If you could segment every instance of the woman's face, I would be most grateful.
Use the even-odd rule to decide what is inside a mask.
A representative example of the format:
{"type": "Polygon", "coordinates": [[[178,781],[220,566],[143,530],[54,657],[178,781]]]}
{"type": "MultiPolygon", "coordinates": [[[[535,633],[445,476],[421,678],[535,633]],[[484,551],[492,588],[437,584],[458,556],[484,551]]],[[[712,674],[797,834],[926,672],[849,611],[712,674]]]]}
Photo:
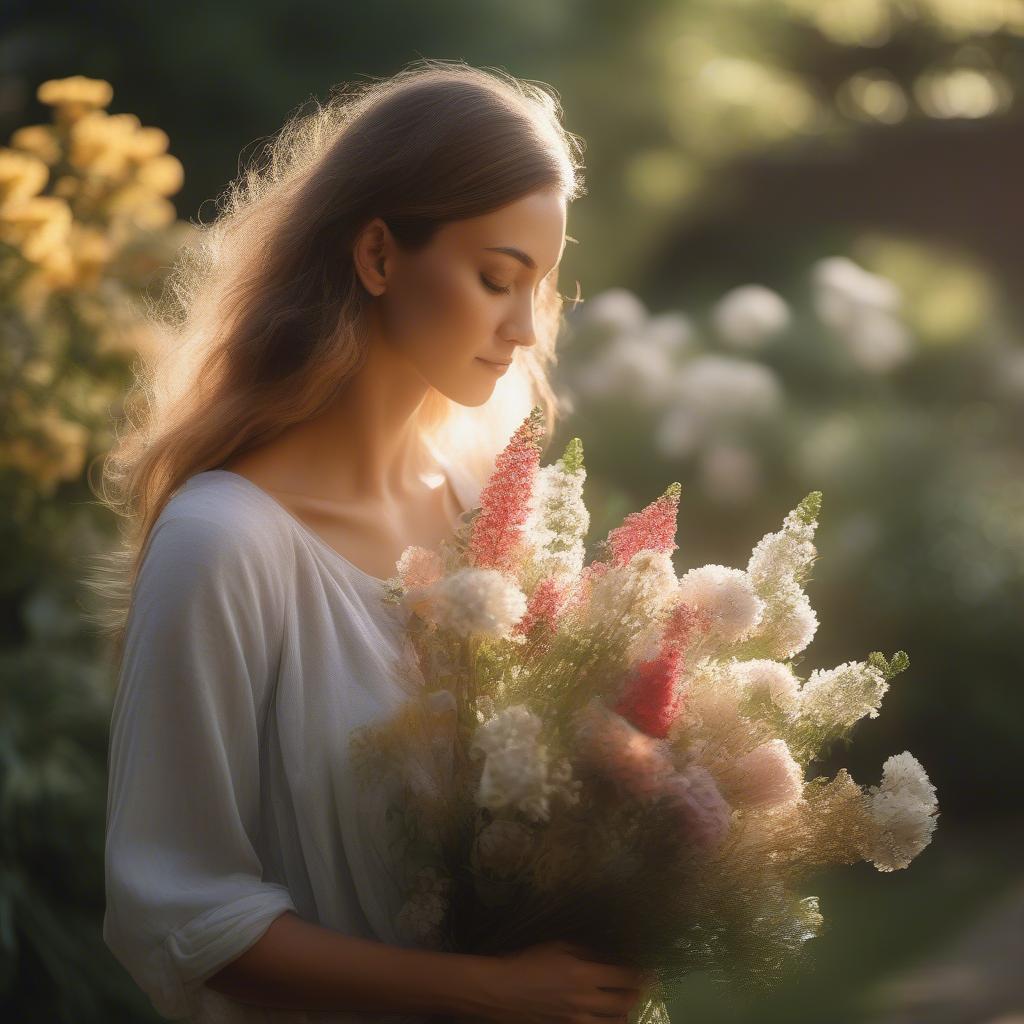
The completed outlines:
{"type": "Polygon", "coordinates": [[[535,310],[543,278],[556,273],[565,246],[566,204],[561,193],[539,190],[488,214],[443,225],[427,247],[413,254],[400,250],[383,221],[377,218],[360,234],[355,254],[359,274],[370,291],[376,294],[377,327],[384,343],[413,367],[429,385],[463,406],[484,404],[506,369],[500,365],[521,358],[520,347],[536,344],[535,310]]]}

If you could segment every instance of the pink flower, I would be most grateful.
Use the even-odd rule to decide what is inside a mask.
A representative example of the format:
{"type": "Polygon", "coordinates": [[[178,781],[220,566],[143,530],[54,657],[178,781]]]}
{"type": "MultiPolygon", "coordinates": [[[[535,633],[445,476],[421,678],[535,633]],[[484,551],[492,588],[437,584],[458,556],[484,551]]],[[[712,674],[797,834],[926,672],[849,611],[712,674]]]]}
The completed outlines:
{"type": "Polygon", "coordinates": [[[474,519],[469,544],[469,557],[471,564],[478,568],[491,568],[511,573],[517,565],[523,542],[523,528],[530,515],[531,499],[539,469],[540,447],[543,436],[543,413],[539,406],[534,408],[518,429],[507,446],[496,458],[495,469],[481,492],[478,503],[480,510],[474,519]]]}
{"type": "Polygon", "coordinates": [[[711,617],[705,610],[697,608],[681,600],[672,610],[668,617],[661,639],[661,651],[666,652],[674,650],[683,653],[702,635],[710,629],[711,617]]]}
{"type": "Polygon", "coordinates": [[[556,577],[548,577],[541,580],[534,588],[529,598],[526,614],[518,622],[513,632],[528,635],[536,628],[552,630],[556,628],[559,615],[568,595],[566,585],[556,577]]]}
{"type": "Polygon", "coordinates": [[[441,559],[437,552],[417,545],[410,545],[403,552],[396,564],[402,587],[407,591],[417,587],[429,586],[440,578],[442,571],[441,559]]]}
{"type": "Polygon", "coordinates": [[[614,707],[615,711],[649,736],[663,738],[667,736],[669,728],[676,718],[681,707],[681,693],[676,689],[683,655],[677,650],[669,650],[652,659],[639,662],[631,668],[622,694],[614,707]]]}
{"type": "Polygon", "coordinates": [[[779,737],[759,745],[740,758],[732,768],[723,783],[733,801],[744,807],[770,807],[793,802],[802,796],[804,783],[802,769],[793,757],[786,742],[779,737]]]}
{"type": "Polygon", "coordinates": [[[681,485],[674,481],[660,497],[640,511],[630,513],[620,526],[610,531],[604,545],[610,551],[612,565],[625,566],[638,551],[650,550],[671,554],[678,546],[675,541],[681,485]]]}
{"type": "Polygon", "coordinates": [[[579,764],[613,781],[622,793],[634,799],[645,800],[654,798],[661,792],[666,779],[674,772],[674,765],[666,744],[638,730],[622,717],[604,705],[600,698],[593,698],[579,713],[577,735],[579,764]]]}
{"type": "Polygon", "coordinates": [[[684,695],[681,685],[686,652],[696,639],[709,628],[710,620],[706,614],[681,601],[670,612],[657,642],[656,655],[632,666],[623,690],[615,707],[616,711],[647,734],[659,738],[666,737],[683,707],[684,695]]]}

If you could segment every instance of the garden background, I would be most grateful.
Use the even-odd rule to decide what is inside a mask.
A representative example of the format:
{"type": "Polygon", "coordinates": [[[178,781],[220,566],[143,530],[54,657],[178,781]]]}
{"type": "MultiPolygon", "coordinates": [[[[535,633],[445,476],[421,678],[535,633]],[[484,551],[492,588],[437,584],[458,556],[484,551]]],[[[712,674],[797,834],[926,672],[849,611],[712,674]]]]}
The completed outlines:
{"type": "Polygon", "coordinates": [[[874,720],[864,720],[821,773],[846,765],[861,783],[877,782],[883,759],[908,748],[937,786],[941,816],[931,845],[905,870],[883,875],[865,863],[822,874],[814,888],[828,923],[811,971],[757,1001],[696,975],[672,991],[671,1019],[706,1024],[878,1024],[1024,1020],[1024,875],[1021,871],[1024,587],[1024,110],[1024,3],[1014,0],[565,0],[336,3],[8,2],[0,18],[0,533],[0,989],[8,1021],[158,1021],[101,939],[107,737],[113,686],[106,649],[88,623],[91,597],[80,582],[89,559],[113,546],[115,524],[90,491],[89,474],[110,443],[133,356],[149,342],[136,302],[158,294],[163,270],[239,167],[296,107],[341,81],[390,74],[419,57],[455,59],[551,84],[560,96],[568,129],[584,137],[587,195],[571,207],[560,285],[569,299],[556,384],[571,410],[551,448],[583,438],[592,543],[675,480],[682,482],[677,570],[710,563],[743,567],[753,545],[812,489],[824,494],[810,597],[821,623],[799,673],[902,648],[911,658],[874,720]]]}

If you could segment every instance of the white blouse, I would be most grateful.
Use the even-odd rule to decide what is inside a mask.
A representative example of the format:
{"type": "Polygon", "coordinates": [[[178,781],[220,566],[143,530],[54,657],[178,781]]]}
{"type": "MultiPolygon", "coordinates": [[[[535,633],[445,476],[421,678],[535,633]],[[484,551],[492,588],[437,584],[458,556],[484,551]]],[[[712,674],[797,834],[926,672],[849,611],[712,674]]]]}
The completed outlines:
{"type": "MultiPolygon", "coordinates": [[[[398,893],[381,864],[382,803],[361,792],[346,764],[349,731],[388,712],[409,693],[408,647],[402,635],[402,611],[379,601],[384,582],[355,566],[263,489],[239,474],[219,469],[197,473],[169,499],[150,535],[127,623],[124,656],[111,721],[106,831],[104,941],[163,1017],[212,1024],[423,1024],[428,1017],[266,1008],[233,1000],[202,983],[254,943],[285,910],[342,933],[403,946],[393,927],[398,893]]],[[[465,511],[476,504],[480,486],[465,469],[439,459],[465,511]]]]}

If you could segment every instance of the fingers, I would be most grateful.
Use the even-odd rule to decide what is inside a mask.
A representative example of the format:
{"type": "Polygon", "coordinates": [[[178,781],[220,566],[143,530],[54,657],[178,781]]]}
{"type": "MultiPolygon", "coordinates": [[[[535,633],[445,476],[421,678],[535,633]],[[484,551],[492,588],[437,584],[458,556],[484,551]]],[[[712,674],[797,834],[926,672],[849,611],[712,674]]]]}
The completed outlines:
{"type": "Polygon", "coordinates": [[[621,988],[635,991],[644,987],[649,983],[646,972],[638,968],[612,964],[601,964],[597,975],[598,979],[597,983],[600,988],[621,988]]]}

